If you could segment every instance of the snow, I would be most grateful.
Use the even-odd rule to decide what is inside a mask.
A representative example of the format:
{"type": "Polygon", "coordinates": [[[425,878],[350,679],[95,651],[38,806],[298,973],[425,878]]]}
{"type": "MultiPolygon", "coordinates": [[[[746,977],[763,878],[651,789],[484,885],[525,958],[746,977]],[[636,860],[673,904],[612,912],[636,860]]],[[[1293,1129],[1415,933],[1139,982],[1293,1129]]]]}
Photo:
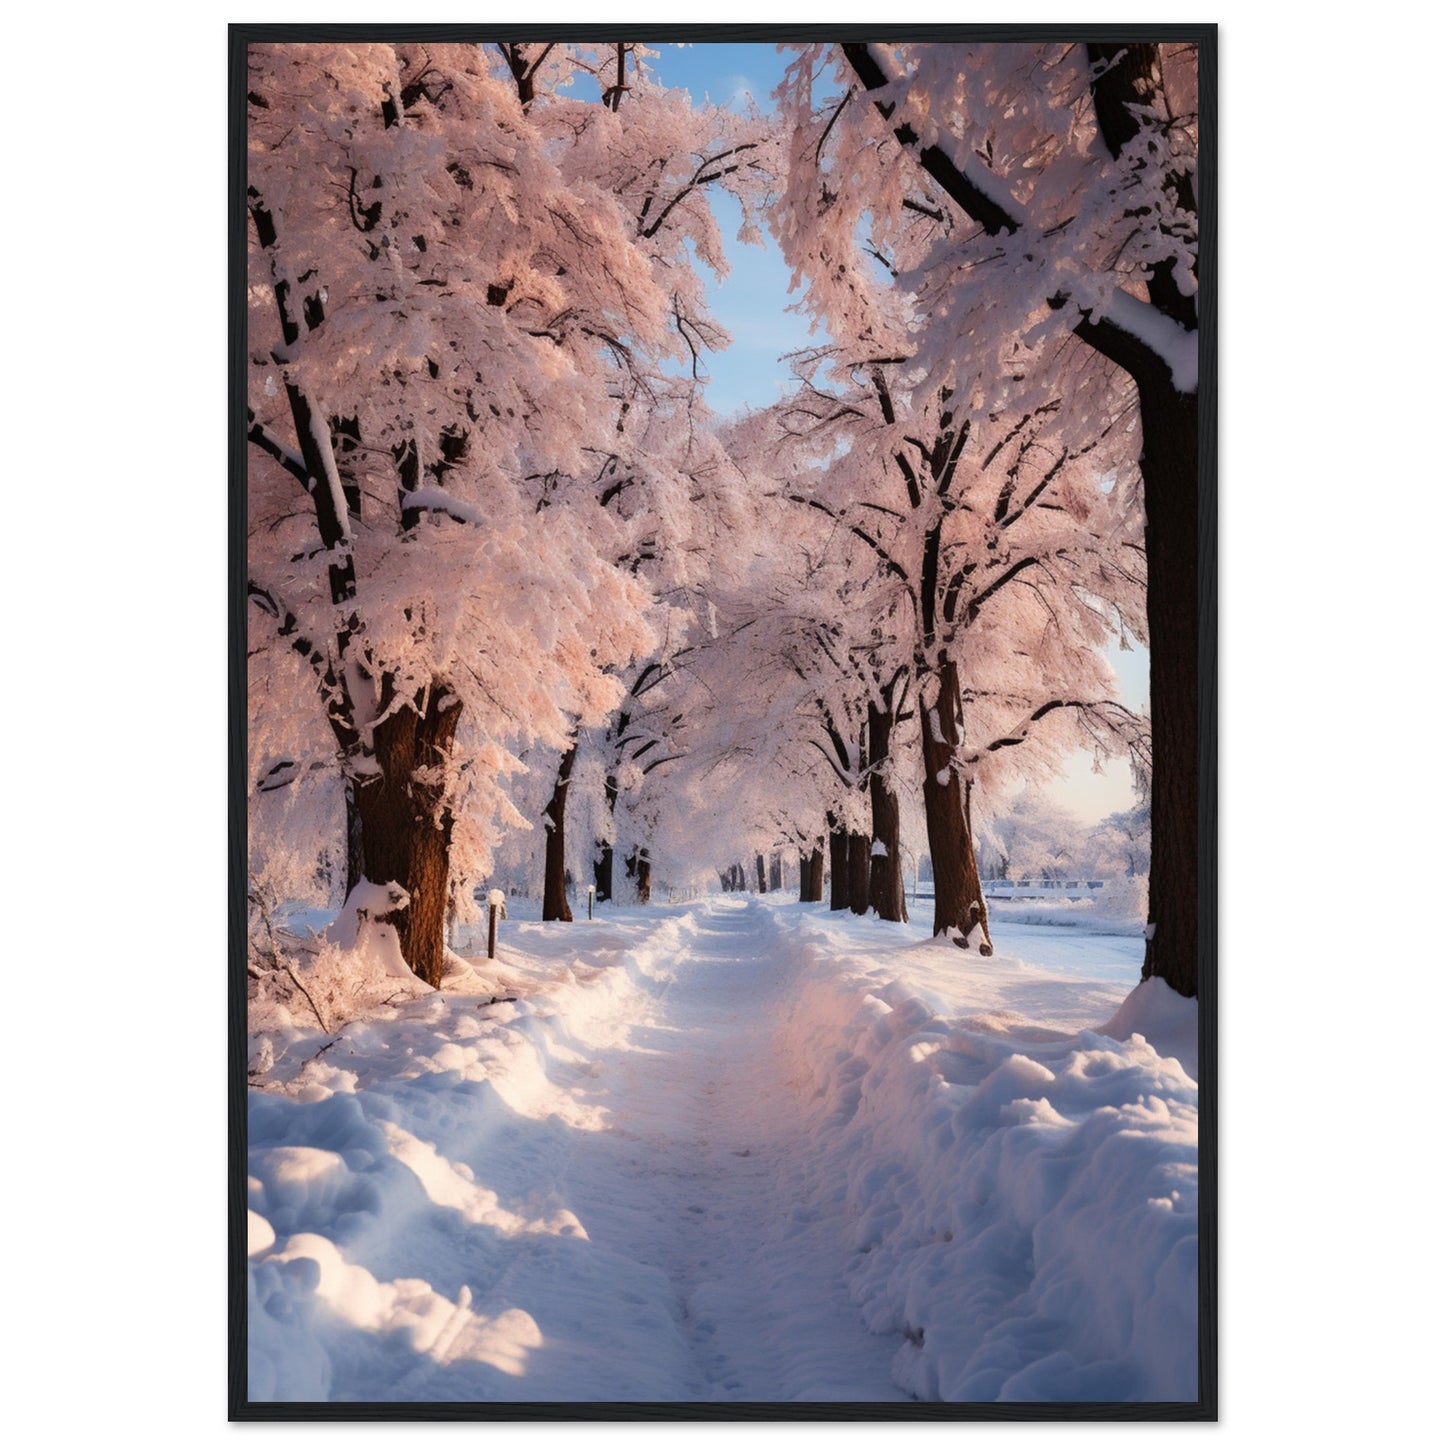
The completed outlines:
{"type": "Polygon", "coordinates": [[[1183,394],[1197,392],[1199,376],[1198,333],[1185,328],[1150,304],[1119,288],[1113,288],[1101,313],[1103,317],[1145,344],[1169,367],[1175,387],[1183,394]]]}
{"type": "Polygon", "coordinates": [[[933,943],[924,925],[889,925],[800,904],[727,895],[681,905],[608,910],[595,924],[510,923],[493,961],[435,991],[392,996],[325,1037],[309,1018],[274,1016],[254,1054],[249,1146],[251,1396],[257,1400],[1140,1400],[1194,1397],[1196,1087],[1187,1055],[1195,1009],[1153,981],[1134,990],[1142,939],[1003,925],[992,959],[933,943]],[[1049,933],[1064,933],[1071,963],[1051,964],[1049,933]]]}
{"type": "MultiPolygon", "coordinates": [[[[321,416],[313,408],[308,413],[307,419],[313,451],[321,459],[324,475],[320,480],[324,481],[329,497],[329,508],[332,519],[339,532],[341,546],[349,545],[352,540],[350,519],[343,488],[328,430],[321,416]]],[[[314,490],[315,478],[311,478],[312,485],[307,490],[314,490]]]]}
{"type": "Polygon", "coordinates": [[[377,919],[409,906],[410,898],[405,889],[395,882],[377,884],[363,878],[352,890],[336,919],[326,932],[327,941],[346,953],[362,955],[366,961],[362,966],[376,965],[392,978],[409,979],[413,976],[402,955],[395,928],[377,919]]]}
{"type": "MultiPolygon", "coordinates": [[[[967,155],[960,167],[956,154],[949,156],[969,184],[973,186],[989,201],[1018,225],[1022,224],[1019,202],[1005,180],[993,172],[974,155],[967,155]]],[[[934,144],[947,144],[947,138],[940,133],[934,144]]]]}
{"type": "Polygon", "coordinates": [[[435,486],[414,488],[405,495],[404,507],[408,510],[428,510],[443,514],[455,520],[473,525],[484,525],[485,518],[481,509],[463,501],[442,488],[435,486]]]}
{"type": "Polygon", "coordinates": [[[1114,1016],[1098,1031],[1113,1039],[1127,1041],[1136,1035],[1147,1038],[1157,1050],[1177,1058],[1191,1076],[1198,1077],[1198,1006],[1180,997],[1160,978],[1151,978],[1143,981],[1128,997],[1114,1016]]]}
{"type": "Polygon", "coordinates": [[[880,839],[875,838],[872,843],[870,851],[870,856],[875,857],[888,857],[888,852],[886,844],[880,839]]]}

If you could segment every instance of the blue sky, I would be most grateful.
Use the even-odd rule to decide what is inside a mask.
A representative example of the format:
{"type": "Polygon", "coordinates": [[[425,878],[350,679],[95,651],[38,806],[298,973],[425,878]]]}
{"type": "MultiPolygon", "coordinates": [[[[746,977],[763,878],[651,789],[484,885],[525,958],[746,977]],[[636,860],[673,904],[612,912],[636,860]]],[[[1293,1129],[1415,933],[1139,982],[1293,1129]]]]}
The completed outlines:
{"type": "MultiPolygon", "coordinates": [[[[797,297],[789,294],[790,274],[775,243],[767,235],[762,247],[734,241],[741,224],[741,210],[730,196],[719,192],[712,196],[732,268],[726,279],[709,287],[713,314],[732,332],[733,344],[727,351],[709,356],[709,406],[722,415],[746,406],[763,407],[774,403],[790,374],[777,358],[812,344],[806,320],[786,309],[797,297]]],[[[770,94],[782,78],[788,60],[769,44],[702,43],[683,46],[659,43],[660,55],[651,61],[652,73],[662,84],[687,89],[697,103],[705,99],[742,106],[750,94],[762,110],[772,110],[770,94]]]]}
{"type": "MultiPolygon", "coordinates": [[[[733,241],[741,222],[740,209],[726,194],[713,196],[732,269],[727,278],[709,289],[714,315],[733,333],[733,346],[708,358],[710,406],[723,415],[745,406],[764,407],[776,400],[790,375],[780,356],[813,343],[805,319],[787,309],[798,297],[789,293],[790,273],[770,236],[761,247],[733,241]]],[[[687,89],[694,99],[743,105],[750,95],[764,111],[773,109],[770,98],[789,61],[771,44],[701,43],[683,46],[658,42],[659,55],[650,62],[652,74],[663,84],[687,89]]],[[[1132,806],[1135,801],[1128,764],[1112,760],[1096,775],[1091,754],[1078,752],[1050,791],[1089,822],[1132,806]]],[[[1130,651],[1112,647],[1108,657],[1119,676],[1122,702],[1136,712],[1146,708],[1148,693],[1148,649],[1134,642],[1130,651]]]]}

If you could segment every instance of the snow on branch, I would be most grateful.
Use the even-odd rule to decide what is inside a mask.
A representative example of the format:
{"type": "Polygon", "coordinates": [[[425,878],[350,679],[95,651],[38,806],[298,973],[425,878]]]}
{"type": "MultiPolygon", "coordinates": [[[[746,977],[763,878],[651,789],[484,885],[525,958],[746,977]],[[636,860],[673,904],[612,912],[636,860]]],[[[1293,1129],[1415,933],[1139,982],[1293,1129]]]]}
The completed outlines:
{"type": "Polygon", "coordinates": [[[484,524],[484,517],[479,509],[454,497],[443,488],[433,486],[418,488],[405,493],[401,504],[403,516],[409,513],[431,512],[446,516],[460,523],[480,526],[484,524]]]}
{"type": "MultiPolygon", "coordinates": [[[[918,132],[904,119],[892,127],[901,145],[915,156],[922,168],[966,214],[983,226],[988,235],[1017,232],[1023,225],[1023,218],[1011,194],[996,176],[981,177],[982,167],[968,162],[962,168],[936,143],[924,146],[918,132]]],[[[899,84],[901,78],[886,71],[885,64],[867,43],[843,43],[841,50],[867,90],[880,91],[899,84]]],[[[874,105],[885,121],[892,121],[899,103],[875,98],[874,105]]]]}
{"type": "Polygon", "coordinates": [[[1076,710],[1086,718],[1100,725],[1108,739],[1127,747],[1130,753],[1147,763],[1149,755],[1148,728],[1144,721],[1121,704],[1110,700],[1053,699],[1036,708],[1013,729],[958,760],[958,765],[964,769],[973,769],[987,756],[1024,743],[1041,720],[1059,710],[1076,710]]]}
{"type": "Polygon", "coordinates": [[[1199,367],[1197,331],[1185,327],[1150,304],[1116,287],[1110,294],[1103,308],[1084,314],[1098,325],[1111,326],[1135,339],[1152,352],[1169,368],[1175,387],[1181,393],[1192,393],[1198,391],[1199,367]]]}
{"type": "Polygon", "coordinates": [[[248,407],[248,421],[247,440],[275,460],[309,492],[313,490],[313,482],[300,454],[288,447],[256,419],[254,411],[248,407]]]}
{"type": "Polygon", "coordinates": [[[849,527],[850,532],[868,545],[882,561],[887,571],[906,584],[910,581],[908,573],[871,534],[858,525],[850,525],[833,509],[818,499],[796,494],[788,494],[789,501],[815,508],[836,521],[849,527]]]}
{"type": "MultiPolygon", "coordinates": [[[[867,90],[878,93],[873,103],[898,140],[957,206],[990,236],[1036,231],[1003,180],[972,156],[961,165],[946,151],[947,137],[938,134],[928,143],[906,118],[894,120],[901,103],[882,94],[902,92],[907,83],[868,43],[843,43],[841,51],[867,90]]],[[[1051,309],[1076,308],[1080,318],[1074,329],[1080,338],[1135,377],[1162,363],[1179,393],[1193,393],[1198,387],[1198,331],[1179,323],[1154,306],[1113,285],[1098,301],[1090,298],[1088,281],[1073,291],[1065,290],[1046,299],[1051,309]]]]}

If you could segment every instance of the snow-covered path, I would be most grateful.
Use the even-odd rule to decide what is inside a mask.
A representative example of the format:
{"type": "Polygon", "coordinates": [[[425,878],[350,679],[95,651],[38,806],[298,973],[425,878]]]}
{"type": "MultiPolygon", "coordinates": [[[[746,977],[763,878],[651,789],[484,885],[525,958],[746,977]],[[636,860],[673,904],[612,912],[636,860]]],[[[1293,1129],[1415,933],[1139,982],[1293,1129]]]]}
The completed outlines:
{"type": "MultiPolygon", "coordinates": [[[[1027,927],[987,960],[931,939],[925,925],[894,926],[779,899],[715,895],[689,904],[614,909],[578,925],[510,921],[498,959],[464,964],[442,992],[401,984],[373,960],[372,1000],[331,1033],[280,1009],[253,1035],[250,1152],[249,1387],[254,1400],[735,1402],[1193,1399],[1197,1232],[1197,1086],[1188,1068],[1198,1015],[1154,980],[1134,990],[1114,977],[1141,942],[1038,928],[1039,949],[1068,959],[1038,963],[1027,927]]],[[[367,959],[314,946],[311,985],[353,977],[367,959]]]]}
{"type": "Polygon", "coordinates": [[[617,1121],[603,1131],[581,1138],[568,1174],[573,1206],[592,1240],[664,1270],[678,1292],[694,1375],[687,1393],[701,1400],[907,1399],[890,1381],[890,1363],[899,1339],[868,1332],[844,1285],[845,1220],[805,1175],[806,1137],[801,1118],[803,1081],[774,1050],[773,1023],[786,988],[761,905],[742,899],[714,901],[697,909],[695,936],[647,1022],[634,1027],[627,1046],[602,1060],[585,1098],[617,1121]]]}

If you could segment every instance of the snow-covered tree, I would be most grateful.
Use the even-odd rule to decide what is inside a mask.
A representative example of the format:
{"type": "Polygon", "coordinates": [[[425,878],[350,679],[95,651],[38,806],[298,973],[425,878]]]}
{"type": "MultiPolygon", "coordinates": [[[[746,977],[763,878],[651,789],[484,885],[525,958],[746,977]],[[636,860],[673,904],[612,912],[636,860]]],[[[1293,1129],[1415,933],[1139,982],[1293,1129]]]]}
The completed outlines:
{"type": "Polygon", "coordinates": [[[1007,879],[1056,879],[1077,875],[1086,865],[1088,831],[1076,814],[1045,794],[1037,784],[1027,784],[1009,803],[1007,807],[981,824],[985,866],[990,876],[1007,879]]]}
{"type": "Polygon", "coordinates": [[[1133,419],[1133,447],[1147,510],[1148,636],[1151,647],[1151,711],[1158,762],[1152,775],[1155,848],[1146,969],[1188,996],[1197,990],[1198,682],[1198,216],[1194,161],[1198,142],[1198,60],[1193,46],[1028,44],[993,45],[866,44],[804,47],[784,89],[785,115],[793,128],[793,197],[782,232],[818,259],[813,278],[836,291],[849,282],[846,258],[859,231],[886,240],[925,221],[936,229],[926,246],[897,258],[887,245],[873,247],[931,318],[912,357],[930,373],[962,366],[988,392],[1037,380],[1056,385],[1049,362],[1063,337],[1077,348],[1060,401],[1082,444],[1091,415],[1113,425],[1133,419]],[[1077,383],[1099,388],[1101,367],[1126,395],[1127,408],[1093,405],[1077,383]],[[824,106],[815,105],[814,88],[826,72],[838,86],[824,106]]]}
{"type": "MultiPolygon", "coordinates": [[[[728,344],[727,333],[708,313],[701,271],[728,269],[709,195],[724,188],[741,202],[747,227],[766,176],[769,144],[759,118],[710,105],[693,105],[686,92],[668,90],[651,81],[644,66],[652,50],[621,42],[602,46],[505,44],[498,47],[530,122],[545,138],[563,176],[580,188],[605,190],[628,223],[630,247],[668,303],[669,325],[665,348],[612,339],[618,366],[609,415],[615,427],[606,445],[593,451],[591,484],[598,504],[617,520],[621,545],[614,564],[647,584],[659,602],[653,620],[659,648],[617,679],[626,687],[623,702],[597,741],[605,754],[607,816],[596,844],[599,895],[611,898],[616,803],[621,772],[635,761],[644,776],[663,765],[667,754],[641,717],[640,698],[648,693],[655,708],[677,649],[686,646],[687,596],[699,578],[698,558],[707,550],[703,537],[720,506],[715,484],[726,477],[700,395],[706,352],[728,344]]],[[[564,888],[567,808],[579,747],[584,745],[579,724],[561,755],[543,820],[546,836],[543,919],[570,919],[564,888]]],[[[646,849],[629,856],[629,873],[646,872],[646,849]]]]}
{"type": "Polygon", "coordinates": [[[1146,798],[1131,808],[1114,813],[1103,819],[1092,831],[1088,839],[1089,870],[1094,876],[1104,878],[1137,878],[1149,874],[1151,857],[1151,831],[1149,805],[1146,798]]]}
{"type": "MultiPolygon", "coordinates": [[[[1138,727],[1110,695],[1112,681],[1097,652],[1120,608],[1132,607],[1139,580],[1121,559],[1133,525],[1123,493],[1099,472],[1117,460],[1099,440],[1078,444],[1059,426],[1058,403],[1029,397],[1027,410],[984,405],[956,392],[957,373],[922,372],[905,355],[911,333],[897,295],[865,271],[854,249],[852,278],[839,289],[827,282],[810,289],[809,304],[824,308],[838,344],[799,360],[800,388],[774,410],[787,445],[810,452],[816,465],[797,469],[786,495],[792,503],[823,516],[872,573],[867,616],[887,619],[864,636],[855,629],[841,650],[867,653],[875,684],[870,713],[875,763],[885,767],[892,726],[911,681],[922,762],[922,798],[936,883],[934,929],[991,950],[971,822],[971,789],[1022,743],[1108,734],[1124,742],[1138,727]]],[[[818,259],[804,247],[794,255],[804,276],[815,273],[818,259]]],[[[901,870],[895,857],[893,887],[901,899],[901,870]]]]}
{"type": "Polygon", "coordinates": [[[397,920],[404,956],[421,977],[438,982],[453,851],[472,877],[485,871],[499,824],[521,825],[504,785],[521,744],[564,746],[576,727],[602,723],[621,695],[615,671],[652,646],[646,588],[613,561],[623,542],[588,482],[615,436],[618,391],[630,383],[632,357],[682,353],[674,303],[637,241],[637,216],[581,169],[566,173],[556,136],[534,125],[511,77],[478,46],[306,45],[253,47],[249,64],[251,592],[257,668],[281,679],[285,648],[304,659],[343,775],[354,844],[348,878],[400,883],[410,900],[397,920]]]}

